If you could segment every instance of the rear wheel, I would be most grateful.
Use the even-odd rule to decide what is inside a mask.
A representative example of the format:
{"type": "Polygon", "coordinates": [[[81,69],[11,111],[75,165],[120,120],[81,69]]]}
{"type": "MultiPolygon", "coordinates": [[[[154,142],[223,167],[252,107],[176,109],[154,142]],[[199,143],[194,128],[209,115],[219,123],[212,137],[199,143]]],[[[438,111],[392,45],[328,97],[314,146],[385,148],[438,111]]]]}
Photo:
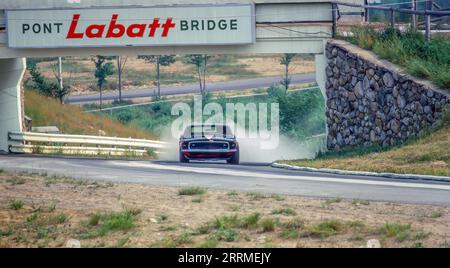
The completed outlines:
{"type": "Polygon", "coordinates": [[[185,157],[181,151],[179,153],[179,161],[182,163],[186,163],[190,161],[185,157]]]}
{"type": "Polygon", "coordinates": [[[227,160],[227,163],[237,165],[239,164],[239,151],[237,151],[233,156],[231,159],[227,160]]]}

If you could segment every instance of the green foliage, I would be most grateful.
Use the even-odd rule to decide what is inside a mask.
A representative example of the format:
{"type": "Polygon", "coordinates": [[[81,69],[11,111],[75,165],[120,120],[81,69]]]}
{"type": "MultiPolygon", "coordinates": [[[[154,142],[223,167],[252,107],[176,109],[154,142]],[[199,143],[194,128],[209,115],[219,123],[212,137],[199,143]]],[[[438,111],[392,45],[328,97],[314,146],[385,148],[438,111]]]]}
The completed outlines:
{"type": "Polygon", "coordinates": [[[88,220],[86,224],[87,230],[83,233],[81,235],[82,238],[93,238],[106,235],[113,231],[121,230],[126,231],[131,229],[135,227],[136,216],[142,212],[139,210],[127,210],[122,212],[99,213],[91,215],[88,220]]]}
{"type": "Polygon", "coordinates": [[[284,86],[285,90],[288,90],[291,80],[291,79],[289,76],[289,67],[293,59],[295,58],[296,54],[294,53],[286,53],[282,55],[280,59],[280,64],[283,65],[284,65],[284,76],[282,80],[281,81],[281,85],[284,86]]]}
{"type": "Polygon", "coordinates": [[[434,37],[427,42],[423,34],[413,30],[402,32],[392,28],[387,28],[381,33],[367,27],[354,27],[352,30],[353,35],[345,38],[349,41],[363,48],[372,50],[381,57],[400,65],[404,66],[409,73],[415,76],[433,81],[439,87],[446,89],[450,89],[450,53],[443,53],[443,51],[450,51],[450,38],[446,37],[434,37]]]}
{"type": "Polygon", "coordinates": [[[207,190],[205,188],[199,187],[186,187],[178,190],[178,194],[181,195],[200,195],[206,193],[207,190]]]}
{"type": "Polygon", "coordinates": [[[95,66],[95,71],[94,75],[97,80],[97,85],[100,91],[101,91],[104,86],[108,83],[107,77],[115,73],[114,65],[110,62],[108,62],[108,60],[112,60],[112,57],[108,57],[99,55],[90,59],[94,62],[95,66]]]}
{"type": "Polygon", "coordinates": [[[388,222],[378,229],[378,233],[385,236],[386,237],[390,238],[391,237],[395,237],[397,241],[401,242],[409,238],[411,231],[411,225],[409,224],[403,224],[395,222],[393,223],[388,222]]]}
{"type": "Polygon", "coordinates": [[[268,219],[263,219],[260,224],[263,232],[271,232],[275,230],[276,220],[272,218],[266,218],[268,219]]]}
{"type": "Polygon", "coordinates": [[[279,209],[274,209],[272,212],[272,214],[279,214],[287,216],[296,215],[296,213],[294,209],[290,208],[277,208],[279,209]]]}
{"type": "Polygon", "coordinates": [[[23,208],[24,204],[25,203],[21,200],[13,199],[12,201],[11,199],[8,205],[8,208],[14,210],[18,210],[22,208],[23,208]]]}
{"type": "Polygon", "coordinates": [[[26,82],[27,85],[36,90],[43,95],[57,99],[62,103],[65,97],[70,91],[70,86],[64,85],[61,89],[59,83],[50,80],[43,76],[40,71],[37,65],[38,61],[30,59],[27,59],[27,64],[28,64],[27,68],[32,78],[26,82]]]}

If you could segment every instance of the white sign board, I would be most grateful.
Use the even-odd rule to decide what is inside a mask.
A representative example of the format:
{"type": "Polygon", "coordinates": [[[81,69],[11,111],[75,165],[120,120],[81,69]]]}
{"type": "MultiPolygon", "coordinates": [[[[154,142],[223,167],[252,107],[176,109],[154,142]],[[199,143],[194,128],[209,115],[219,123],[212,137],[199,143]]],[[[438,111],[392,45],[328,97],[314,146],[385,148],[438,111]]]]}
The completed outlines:
{"type": "Polygon", "coordinates": [[[255,42],[254,6],[250,4],[237,5],[191,6],[163,7],[122,8],[61,9],[31,10],[7,10],[7,21],[8,46],[14,48],[47,48],[80,47],[131,46],[225,45],[236,44],[247,44],[255,42]]]}

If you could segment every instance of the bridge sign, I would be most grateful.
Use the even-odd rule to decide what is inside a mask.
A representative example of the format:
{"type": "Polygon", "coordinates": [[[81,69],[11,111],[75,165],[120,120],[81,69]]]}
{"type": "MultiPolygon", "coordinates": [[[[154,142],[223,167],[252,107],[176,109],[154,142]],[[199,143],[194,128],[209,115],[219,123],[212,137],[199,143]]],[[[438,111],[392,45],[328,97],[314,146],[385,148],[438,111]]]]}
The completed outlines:
{"type": "Polygon", "coordinates": [[[14,48],[48,48],[81,47],[130,46],[167,46],[190,45],[216,45],[249,44],[255,42],[255,31],[254,6],[250,4],[231,4],[233,5],[157,7],[123,8],[52,9],[24,10],[7,10],[7,19],[8,46],[14,48]]]}

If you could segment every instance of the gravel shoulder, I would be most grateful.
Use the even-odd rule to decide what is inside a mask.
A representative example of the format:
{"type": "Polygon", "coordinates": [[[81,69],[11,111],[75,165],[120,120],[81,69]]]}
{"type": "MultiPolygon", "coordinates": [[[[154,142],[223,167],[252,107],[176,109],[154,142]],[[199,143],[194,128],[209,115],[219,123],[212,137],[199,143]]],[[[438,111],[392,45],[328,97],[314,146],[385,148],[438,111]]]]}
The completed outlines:
{"type": "Polygon", "coordinates": [[[160,187],[138,184],[120,183],[114,184],[38,175],[0,172],[0,247],[64,247],[68,239],[78,239],[83,247],[365,247],[369,239],[378,239],[383,247],[450,247],[450,208],[437,206],[386,203],[361,200],[307,198],[257,193],[231,192],[192,188],[160,187]]]}

